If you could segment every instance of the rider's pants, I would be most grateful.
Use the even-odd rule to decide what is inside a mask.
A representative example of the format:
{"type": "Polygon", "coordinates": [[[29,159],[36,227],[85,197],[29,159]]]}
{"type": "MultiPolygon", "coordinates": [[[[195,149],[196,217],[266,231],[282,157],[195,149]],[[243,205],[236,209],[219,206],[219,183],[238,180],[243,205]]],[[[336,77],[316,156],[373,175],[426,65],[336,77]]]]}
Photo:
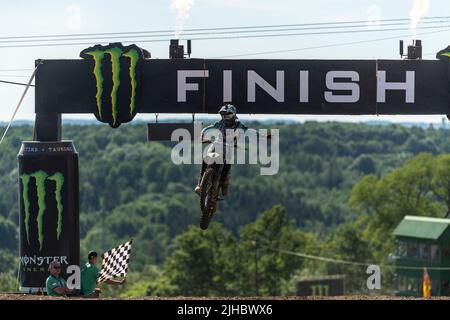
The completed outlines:
{"type": "MultiPolygon", "coordinates": [[[[221,181],[225,181],[223,180],[230,174],[231,168],[231,164],[224,164],[224,165],[221,176],[221,181]]],[[[204,161],[203,160],[199,179],[198,184],[199,185],[200,185],[203,175],[206,169],[208,164],[204,161]]]]}

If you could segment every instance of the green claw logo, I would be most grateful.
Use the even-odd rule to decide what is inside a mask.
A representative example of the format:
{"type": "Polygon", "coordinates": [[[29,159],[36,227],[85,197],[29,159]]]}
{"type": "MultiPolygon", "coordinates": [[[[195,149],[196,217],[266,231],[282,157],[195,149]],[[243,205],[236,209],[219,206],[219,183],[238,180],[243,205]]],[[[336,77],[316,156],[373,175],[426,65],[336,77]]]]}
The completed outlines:
{"type": "Polygon", "coordinates": [[[125,46],[119,43],[115,43],[107,46],[102,46],[98,45],[84,50],[80,53],[80,56],[93,62],[91,68],[96,87],[95,102],[96,106],[94,113],[99,121],[109,123],[111,127],[116,128],[122,123],[131,121],[137,113],[140,94],[140,89],[139,80],[141,72],[141,66],[143,58],[143,53],[141,49],[135,45],[125,46]],[[110,73],[110,77],[104,76],[110,73]]]}
{"type": "Polygon", "coordinates": [[[24,223],[26,236],[28,244],[30,244],[30,217],[31,219],[30,206],[29,191],[31,178],[34,178],[37,197],[38,212],[36,218],[38,234],[39,250],[42,250],[44,242],[44,218],[46,210],[46,195],[48,184],[47,182],[54,182],[55,186],[54,194],[58,216],[57,220],[56,237],[59,241],[62,231],[62,217],[63,211],[62,194],[62,190],[64,183],[64,175],[59,172],[50,175],[44,171],[40,170],[32,173],[19,175],[22,186],[22,196],[24,212],[24,223]]]}
{"type": "Polygon", "coordinates": [[[436,58],[440,60],[449,60],[450,58],[450,46],[446,47],[448,48],[442,50],[437,53],[436,58]]]}

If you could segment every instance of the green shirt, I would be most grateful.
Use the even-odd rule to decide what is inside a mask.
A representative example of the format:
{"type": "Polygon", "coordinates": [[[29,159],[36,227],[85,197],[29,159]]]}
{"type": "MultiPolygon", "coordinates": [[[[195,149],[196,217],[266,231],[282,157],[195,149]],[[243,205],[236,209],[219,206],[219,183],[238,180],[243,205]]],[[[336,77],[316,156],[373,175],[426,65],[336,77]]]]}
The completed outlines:
{"type": "Polygon", "coordinates": [[[94,292],[96,287],[98,276],[99,278],[100,271],[97,267],[96,265],[90,264],[88,261],[81,269],[81,291],[82,295],[88,295],[94,292]]]}
{"type": "Polygon", "coordinates": [[[54,289],[60,287],[65,287],[66,285],[66,281],[62,278],[61,277],[57,278],[52,275],[51,275],[47,278],[46,283],[46,289],[48,296],[63,296],[62,294],[58,294],[54,289]]]}

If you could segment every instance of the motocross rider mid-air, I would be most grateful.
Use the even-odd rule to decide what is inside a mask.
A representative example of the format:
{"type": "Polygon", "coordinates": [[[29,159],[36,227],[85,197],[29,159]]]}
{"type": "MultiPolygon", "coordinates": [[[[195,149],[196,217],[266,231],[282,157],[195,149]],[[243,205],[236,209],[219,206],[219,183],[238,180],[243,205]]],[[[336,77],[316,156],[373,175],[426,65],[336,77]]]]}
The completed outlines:
{"type": "MultiPolygon", "coordinates": [[[[242,124],[236,115],[237,111],[235,106],[229,103],[227,103],[221,107],[218,113],[221,115],[221,120],[211,125],[206,127],[202,130],[200,139],[204,143],[204,135],[207,130],[212,129],[218,129],[221,133],[224,141],[226,141],[226,129],[241,129],[245,132],[248,128],[242,124]]],[[[222,172],[222,195],[225,196],[228,194],[228,187],[230,178],[230,174],[231,164],[226,164],[225,162],[222,172]]],[[[204,173],[207,167],[207,163],[203,160],[202,166],[198,183],[195,188],[195,192],[199,194],[201,189],[200,186],[202,179],[204,173]]]]}

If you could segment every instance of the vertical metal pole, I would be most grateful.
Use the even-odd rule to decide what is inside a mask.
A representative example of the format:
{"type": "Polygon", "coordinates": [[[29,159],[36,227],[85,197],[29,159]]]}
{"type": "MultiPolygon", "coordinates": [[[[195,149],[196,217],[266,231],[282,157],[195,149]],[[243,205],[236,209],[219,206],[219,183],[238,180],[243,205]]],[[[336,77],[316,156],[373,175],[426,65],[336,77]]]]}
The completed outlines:
{"type": "Polygon", "coordinates": [[[61,141],[61,133],[62,119],[61,114],[55,113],[36,113],[35,121],[35,125],[33,135],[33,140],[36,141],[46,142],[55,141],[61,141]]]}
{"type": "Polygon", "coordinates": [[[258,268],[259,250],[259,242],[260,241],[256,240],[255,245],[255,290],[256,296],[259,296],[259,277],[258,268]]]}

